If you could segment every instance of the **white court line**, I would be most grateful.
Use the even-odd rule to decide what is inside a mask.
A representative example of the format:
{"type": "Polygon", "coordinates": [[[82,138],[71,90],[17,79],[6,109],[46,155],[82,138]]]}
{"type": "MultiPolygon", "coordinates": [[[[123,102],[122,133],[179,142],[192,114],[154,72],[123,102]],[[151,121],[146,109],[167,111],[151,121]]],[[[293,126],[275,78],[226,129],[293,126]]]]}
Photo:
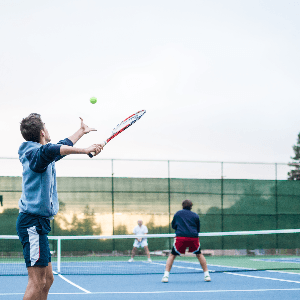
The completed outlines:
{"type": "Polygon", "coordinates": [[[60,274],[56,273],[58,272],[53,271],[53,274],[57,275],[64,280],[70,284],[83,291],[86,293],[91,293],[91,292],[83,288],[69,280],[60,274]]]}
{"type": "MultiPolygon", "coordinates": [[[[191,291],[157,291],[137,292],[139,291],[133,292],[91,292],[88,294],[94,294],[92,295],[101,294],[153,294],[184,293],[211,293],[240,292],[260,292],[281,291],[300,291],[300,288],[291,288],[287,289],[263,289],[243,290],[211,290],[191,291]]],[[[78,292],[79,293],[49,293],[49,295],[86,295],[86,293],[82,293],[78,292]]],[[[0,296],[18,295],[22,295],[25,293],[0,293],[0,296]]]]}
{"type": "MultiPolygon", "coordinates": [[[[188,269],[197,270],[201,270],[202,272],[202,268],[195,268],[191,267],[179,266],[173,265],[172,268],[177,268],[188,269]]],[[[151,264],[160,265],[166,266],[165,265],[167,264],[157,263],[152,262],[151,264]]]]}
{"type": "Polygon", "coordinates": [[[300,283],[300,281],[295,281],[282,279],[266,277],[250,275],[241,274],[228,272],[225,272],[223,273],[228,274],[238,276],[254,278],[264,279],[278,281],[288,282],[295,283],[300,283]]]}
{"type": "MultiPolygon", "coordinates": [[[[189,267],[173,265],[172,268],[178,268],[185,269],[198,270],[203,271],[203,270],[200,266],[199,268],[189,267]]],[[[151,264],[161,265],[165,266],[167,264],[157,263],[152,262],[151,264]]],[[[208,264],[208,266],[220,267],[224,267],[224,266],[218,265],[214,265],[208,264]]],[[[234,267],[234,268],[249,270],[254,270],[256,269],[251,269],[247,268],[249,269],[238,267],[234,267]]],[[[210,272],[214,273],[217,271],[213,270],[209,270],[210,272]]],[[[225,266],[227,268],[233,268],[233,267],[229,267],[225,266]]],[[[188,262],[183,262],[186,263],[190,263],[188,262]]],[[[179,261],[177,262],[181,262],[183,261],[179,261]]],[[[226,272],[228,271],[224,271],[222,272],[226,272]]],[[[198,263],[193,263],[196,264],[198,263]]]]}
{"type": "Polygon", "coordinates": [[[273,270],[266,270],[266,272],[272,272],[276,273],[289,274],[296,275],[300,275],[300,273],[292,272],[281,271],[273,270]]]}
{"type": "MultiPolygon", "coordinates": [[[[296,283],[300,283],[300,281],[295,281],[282,279],[266,277],[250,275],[246,275],[238,273],[235,273],[224,271],[225,274],[235,275],[238,276],[254,278],[264,279],[271,280],[287,282],[296,283]]],[[[174,266],[173,264],[173,267],[188,269],[203,270],[199,268],[186,267],[176,266],[174,266]]],[[[152,264],[163,265],[165,264],[155,263],[152,262],[152,264]]],[[[238,267],[236,268],[243,269],[245,268],[238,267]]],[[[208,265],[211,266],[219,266],[217,265],[208,265]]],[[[252,270],[256,270],[254,269],[249,269],[252,270]]],[[[213,272],[215,271],[210,271],[213,272]]],[[[295,273],[290,273],[293,274],[295,273]]],[[[230,268],[229,266],[228,268],[230,268]]],[[[245,270],[247,270],[246,268],[245,270]]],[[[276,272],[275,270],[274,272],[276,272]]],[[[284,271],[283,273],[285,273],[284,271]]]]}
{"type": "MultiPolygon", "coordinates": [[[[300,275],[300,273],[292,272],[283,271],[275,270],[258,270],[254,268],[237,267],[235,266],[227,266],[211,264],[207,264],[207,266],[218,267],[229,268],[244,269],[245,271],[249,270],[258,271],[271,272],[285,274],[300,275]]],[[[199,263],[195,262],[182,261],[178,261],[178,262],[190,264],[195,264],[199,265],[199,263]]],[[[216,272],[213,270],[211,270],[211,272],[216,272]]],[[[226,272],[225,270],[224,272],[226,272]]]]}
{"type": "MultiPolygon", "coordinates": [[[[211,264],[207,264],[207,266],[219,267],[228,268],[232,268],[230,269],[234,268],[239,269],[251,270],[255,270],[257,269],[249,268],[242,267],[230,266],[219,265],[211,264]]],[[[179,261],[177,262],[191,264],[195,264],[199,265],[201,263],[197,262],[193,262],[183,261],[179,261]]]]}

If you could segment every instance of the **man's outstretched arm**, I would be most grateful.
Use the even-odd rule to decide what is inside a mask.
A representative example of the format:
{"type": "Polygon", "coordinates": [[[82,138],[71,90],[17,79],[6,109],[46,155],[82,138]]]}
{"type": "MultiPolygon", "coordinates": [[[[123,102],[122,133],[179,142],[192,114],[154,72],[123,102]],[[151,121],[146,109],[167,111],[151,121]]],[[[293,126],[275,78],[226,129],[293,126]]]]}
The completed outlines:
{"type": "Polygon", "coordinates": [[[91,152],[95,152],[97,156],[100,153],[103,148],[104,147],[100,144],[94,144],[87,148],[77,148],[65,145],[62,145],[60,148],[60,155],[62,156],[72,154],[87,154],[91,152]]]}

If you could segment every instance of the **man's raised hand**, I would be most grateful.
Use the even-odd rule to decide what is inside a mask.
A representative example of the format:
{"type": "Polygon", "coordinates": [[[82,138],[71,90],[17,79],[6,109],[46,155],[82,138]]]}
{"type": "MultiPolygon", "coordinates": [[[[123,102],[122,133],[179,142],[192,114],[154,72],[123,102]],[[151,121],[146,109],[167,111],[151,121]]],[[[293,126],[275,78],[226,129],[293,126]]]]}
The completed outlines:
{"type": "Polygon", "coordinates": [[[84,123],[82,118],[80,116],[81,124],[81,129],[82,129],[84,134],[86,134],[90,132],[91,131],[98,131],[94,128],[91,128],[85,124],[84,123]]]}

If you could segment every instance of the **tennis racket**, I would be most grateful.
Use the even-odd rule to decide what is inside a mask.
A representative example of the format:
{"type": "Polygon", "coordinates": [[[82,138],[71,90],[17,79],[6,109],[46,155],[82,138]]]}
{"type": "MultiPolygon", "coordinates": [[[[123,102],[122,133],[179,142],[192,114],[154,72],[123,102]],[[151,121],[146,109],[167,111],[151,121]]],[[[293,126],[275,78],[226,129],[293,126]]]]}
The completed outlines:
{"type": "MultiPolygon", "coordinates": [[[[110,141],[115,137],[128,128],[132,125],[143,116],[146,112],[145,110],[142,110],[130,116],[124,120],[113,129],[111,136],[102,143],[103,147],[110,141]]],[[[94,152],[92,152],[88,154],[90,158],[94,158],[93,157],[96,153],[94,152]]]]}

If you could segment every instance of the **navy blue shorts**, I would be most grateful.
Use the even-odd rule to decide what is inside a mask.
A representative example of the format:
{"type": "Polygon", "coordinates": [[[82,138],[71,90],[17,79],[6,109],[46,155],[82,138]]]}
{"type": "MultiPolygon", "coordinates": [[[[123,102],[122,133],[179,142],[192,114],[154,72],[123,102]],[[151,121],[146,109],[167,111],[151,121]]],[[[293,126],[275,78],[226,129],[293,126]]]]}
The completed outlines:
{"type": "Polygon", "coordinates": [[[18,217],[16,226],[18,235],[21,242],[23,246],[23,253],[26,265],[26,267],[37,266],[48,266],[48,263],[51,262],[51,256],[48,238],[48,234],[51,230],[50,224],[50,220],[48,219],[23,213],[20,213],[18,217]]]}

